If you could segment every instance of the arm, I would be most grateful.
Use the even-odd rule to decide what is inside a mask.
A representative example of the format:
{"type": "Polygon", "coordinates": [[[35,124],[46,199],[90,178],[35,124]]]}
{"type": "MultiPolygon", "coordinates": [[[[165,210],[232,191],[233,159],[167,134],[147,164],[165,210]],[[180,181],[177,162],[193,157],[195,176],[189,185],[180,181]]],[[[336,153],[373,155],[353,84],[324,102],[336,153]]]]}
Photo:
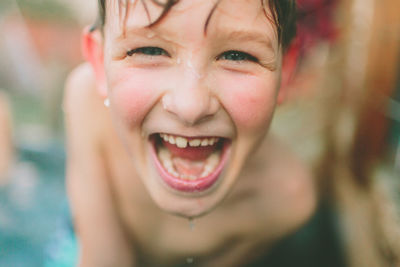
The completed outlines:
{"type": "Polygon", "coordinates": [[[6,95],[3,95],[0,91],[0,151],[0,185],[8,181],[2,181],[2,177],[6,179],[7,173],[13,158],[13,151],[11,123],[11,116],[6,95]]]}
{"type": "Polygon", "coordinates": [[[64,100],[64,108],[66,120],[68,153],[67,168],[67,189],[76,228],[81,249],[79,266],[83,267],[114,266],[133,266],[133,249],[120,223],[118,213],[113,201],[110,185],[106,172],[104,158],[101,151],[100,131],[104,116],[100,113],[104,110],[101,99],[96,93],[94,82],[90,67],[85,64],[73,71],[67,81],[64,100]]]}

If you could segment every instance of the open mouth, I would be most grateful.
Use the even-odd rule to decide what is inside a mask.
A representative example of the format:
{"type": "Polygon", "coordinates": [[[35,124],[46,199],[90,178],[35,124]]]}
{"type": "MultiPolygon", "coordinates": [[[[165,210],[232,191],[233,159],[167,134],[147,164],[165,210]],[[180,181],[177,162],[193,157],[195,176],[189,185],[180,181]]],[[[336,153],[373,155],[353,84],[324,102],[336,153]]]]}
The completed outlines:
{"type": "Polygon", "coordinates": [[[153,149],[153,157],[157,169],[164,182],[170,187],[176,190],[189,193],[196,192],[204,192],[216,183],[225,165],[229,148],[231,143],[229,139],[220,137],[188,137],[173,135],[163,133],[153,134],[150,138],[153,149]]]}

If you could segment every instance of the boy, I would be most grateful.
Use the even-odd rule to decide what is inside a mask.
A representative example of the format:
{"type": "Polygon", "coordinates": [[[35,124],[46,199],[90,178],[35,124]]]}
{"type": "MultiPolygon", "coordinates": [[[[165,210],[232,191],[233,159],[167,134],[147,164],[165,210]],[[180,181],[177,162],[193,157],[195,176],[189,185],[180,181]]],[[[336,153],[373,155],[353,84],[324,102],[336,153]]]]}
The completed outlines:
{"type": "Polygon", "coordinates": [[[80,246],[80,266],[178,266],[187,263],[205,266],[234,266],[249,265],[260,257],[275,242],[301,226],[313,212],[316,200],[310,172],[283,146],[267,133],[276,104],[283,101],[286,81],[290,68],[282,76],[282,57],[291,40],[294,27],[294,1],[202,0],[163,1],[127,1],[108,0],[99,2],[100,20],[98,29],[84,34],[83,45],[85,55],[90,64],[81,65],[70,77],[66,87],[65,106],[68,135],[68,162],[67,185],[80,246]],[[188,220],[194,220],[194,227],[189,227],[188,220]]]}

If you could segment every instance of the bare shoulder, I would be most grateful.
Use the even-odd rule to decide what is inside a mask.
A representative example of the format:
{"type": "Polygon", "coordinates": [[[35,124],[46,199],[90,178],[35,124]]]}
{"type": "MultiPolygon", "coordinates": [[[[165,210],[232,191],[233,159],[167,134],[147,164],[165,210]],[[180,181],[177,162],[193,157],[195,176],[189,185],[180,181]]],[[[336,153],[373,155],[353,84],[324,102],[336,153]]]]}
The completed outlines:
{"type": "Polygon", "coordinates": [[[304,163],[288,146],[284,144],[277,138],[272,137],[270,143],[269,150],[270,159],[268,161],[271,166],[268,170],[269,179],[263,184],[264,190],[269,191],[269,197],[274,200],[269,208],[275,211],[278,221],[287,222],[286,228],[293,229],[298,227],[308,220],[315,210],[317,202],[317,192],[315,184],[315,178],[311,168],[304,163]],[[283,214],[282,210],[286,210],[283,214]]]}
{"type": "MultiPolygon", "coordinates": [[[[89,63],[85,62],[80,65],[71,71],[69,75],[66,80],[65,92],[64,97],[68,104],[73,104],[67,102],[72,100],[77,100],[76,96],[77,97],[88,96],[92,96],[96,95],[95,88],[96,87],[94,74],[92,68],[89,63]]],[[[99,98],[101,97],[98,95],[96,96],[99,98]]]]}
{"type": "Polygon", "coordinates": [[[132,249],[123,233],[119,220],[119,215],[114,203],[111,186],[106,168],[107,164],[104,152],[105,138],[110,141],[109,134],[111,130],[109,114],[103,104],[103,99],[97,92],[95,78],[90,65],[85,63],[73,70],[67,79],[64,94],[64,109],[67,134],[67,147],[68,151],[66,181],[68,195],[73,216],[75,229],[79,238],[81,250],[79,266],[130,266],[132,249]]]}
{"type": "Polygon", "coordinates": [[[91,67],[88,63],[83,63],[71,72],[66,81],[64,95],[63,106],[66,117],[71,119],[70,124],[72,125],[84,125],[85,132],[87,131],[101,126],[104,122],[104,118],[102,115],[106,113],[102,97],[98,93],[96,87],[96,83],[93,71],[91,67]]]}

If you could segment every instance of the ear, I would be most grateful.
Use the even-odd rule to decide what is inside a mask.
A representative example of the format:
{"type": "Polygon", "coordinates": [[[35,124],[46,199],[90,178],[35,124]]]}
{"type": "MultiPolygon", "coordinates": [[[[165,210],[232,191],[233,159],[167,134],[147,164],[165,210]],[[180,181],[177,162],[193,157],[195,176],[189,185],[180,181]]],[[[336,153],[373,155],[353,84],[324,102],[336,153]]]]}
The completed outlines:
{"type": "Polygon", "coordinates": [[[91,65],[93,69],[95,76],[97,89],[99,93],[103,98],[107,97],[107,92],[106,79],[104,67],[104,56],[103,43],[102,36],[99,30],[94,30],[89,27],[85,27],[82,34],[82,39],[81,43],[83,56],[91,65]]]}
{"type": "Polygon", "coordinates": [[[282,68],[281,83],[280,88],[278,93],[277,102],[278,104],[282,104],[286,100],[290,86],[296,72],[300,49],[298,40],[294,40],[283,55],[282,64],[282,68]]]}

